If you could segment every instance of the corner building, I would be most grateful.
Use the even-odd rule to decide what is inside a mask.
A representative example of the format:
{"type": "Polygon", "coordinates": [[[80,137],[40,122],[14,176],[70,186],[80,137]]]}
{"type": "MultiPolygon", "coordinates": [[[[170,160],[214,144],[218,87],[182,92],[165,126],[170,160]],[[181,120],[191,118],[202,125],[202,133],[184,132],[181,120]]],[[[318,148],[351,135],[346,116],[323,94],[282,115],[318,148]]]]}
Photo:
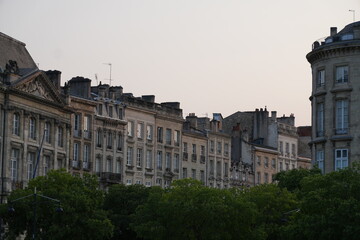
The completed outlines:
{"type": "Polygon", "coordinates": [[[330,30],[330,36],[314,42],[311,51],[306,57],[311,65],[312,71],[312,93],[310,98],[312,109],[312,139],[311,143],[313,164],[317,165],[324,173],[335,171],[349,166],[360,157],[360,140],[359,136],[360,130],[360,94],[360,22],[356,22],[348,25],[339,32],[333,26],[330,30]]]}

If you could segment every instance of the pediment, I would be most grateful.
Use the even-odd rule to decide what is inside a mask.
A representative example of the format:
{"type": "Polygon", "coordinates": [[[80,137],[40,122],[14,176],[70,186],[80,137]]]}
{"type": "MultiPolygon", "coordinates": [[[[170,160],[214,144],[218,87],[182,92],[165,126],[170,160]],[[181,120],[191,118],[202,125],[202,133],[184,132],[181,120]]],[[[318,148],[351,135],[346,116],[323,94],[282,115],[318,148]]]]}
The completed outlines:
{"type": "Polygon", "coordinates": [[[52,83],[46,76],[44,73],[39,71],[35,74],[24,79],[20,79],[18,82],[13,85],[13,88],[28,95],[33,95],[34,97],[44,99],[44,100],[58,104],[64,104],[64,103],[59,94],[55,89],[55,88],[52,83]]]}

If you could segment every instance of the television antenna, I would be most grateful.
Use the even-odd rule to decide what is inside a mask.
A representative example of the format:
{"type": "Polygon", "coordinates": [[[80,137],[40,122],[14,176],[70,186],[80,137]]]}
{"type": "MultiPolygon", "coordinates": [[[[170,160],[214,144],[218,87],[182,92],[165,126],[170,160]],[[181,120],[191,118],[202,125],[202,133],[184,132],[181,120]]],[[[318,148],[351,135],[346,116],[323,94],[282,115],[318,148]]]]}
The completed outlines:
{"type": "Polygon", "coordinates": [[[110,63],[102,63],[109,66],[110,68],[110,75],[109,79],[106,80],[109,80],[109,84],[111,87],[112,77],[111,79],[112,68],[112,64],[110,63]]]}
{"type": "Polygon", "coordinates": [[[355,10],[350,10],[348,11],[353,13],[353,22],[355,22],[355,10]]]}
{"type": "Polygon", "coordinates": [[[95,78],[97,86],[98,84],[98,75],[99,74],[95,73],[95,78]]]}

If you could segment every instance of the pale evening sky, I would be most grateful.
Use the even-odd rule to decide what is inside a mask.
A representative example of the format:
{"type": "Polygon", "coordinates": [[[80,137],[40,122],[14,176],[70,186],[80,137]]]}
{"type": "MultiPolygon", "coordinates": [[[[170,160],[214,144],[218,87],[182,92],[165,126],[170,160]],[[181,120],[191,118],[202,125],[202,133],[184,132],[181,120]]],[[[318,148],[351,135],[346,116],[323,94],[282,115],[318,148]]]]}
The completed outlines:
{"type": "Polygon", "coordinates": [[[109,83],[109,66],[102,63],[112,63],[112,85],[121,85],[125,92],[132,92],[135,96],[148,95],[156,95],[155,102],[179,101],[185,117],[188,113],[194,112],[199,116],[212,116],[212,112],[220,112],[225,117],[237,111],[250,111],[267,106],[268,111],[277,111],[277,116],[295,114],[296,125],[310,125],[311,68],[305,57],[315,40],[329,35],[331,26],[340,29],[353,21],[353,13],[348,10],[355,10],[356,22],[360,17],[360,0],[354,0],[211,0],[56,0],[0,0],[0,31],[25,43],[34,60],[42,70],[61,70],[63,83],[75,76],[83,76],[93,80],[93,85],[96,85],[95,74],[102,83],[109,83]]]}

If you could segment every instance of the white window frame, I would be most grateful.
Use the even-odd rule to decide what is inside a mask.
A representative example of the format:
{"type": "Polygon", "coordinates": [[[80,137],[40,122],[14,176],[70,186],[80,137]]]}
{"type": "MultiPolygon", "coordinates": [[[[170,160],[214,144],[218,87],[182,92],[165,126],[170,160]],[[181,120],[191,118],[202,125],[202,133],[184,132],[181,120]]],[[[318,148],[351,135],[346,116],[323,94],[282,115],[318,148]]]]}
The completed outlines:
{"type": "Polygon", "coordinates": [[[349,166],[348,151],[350,150],[346,149],[335,149],[335,171],[342,169],[343,169],[349,166]]]}
{"type": "Polygon", "coordinates": [[[336,103],[336,134],[344,134],[348,133],[349,119],[349,101],[346,99],[342,99],[344,100],[337,100],[336,103]]]}

